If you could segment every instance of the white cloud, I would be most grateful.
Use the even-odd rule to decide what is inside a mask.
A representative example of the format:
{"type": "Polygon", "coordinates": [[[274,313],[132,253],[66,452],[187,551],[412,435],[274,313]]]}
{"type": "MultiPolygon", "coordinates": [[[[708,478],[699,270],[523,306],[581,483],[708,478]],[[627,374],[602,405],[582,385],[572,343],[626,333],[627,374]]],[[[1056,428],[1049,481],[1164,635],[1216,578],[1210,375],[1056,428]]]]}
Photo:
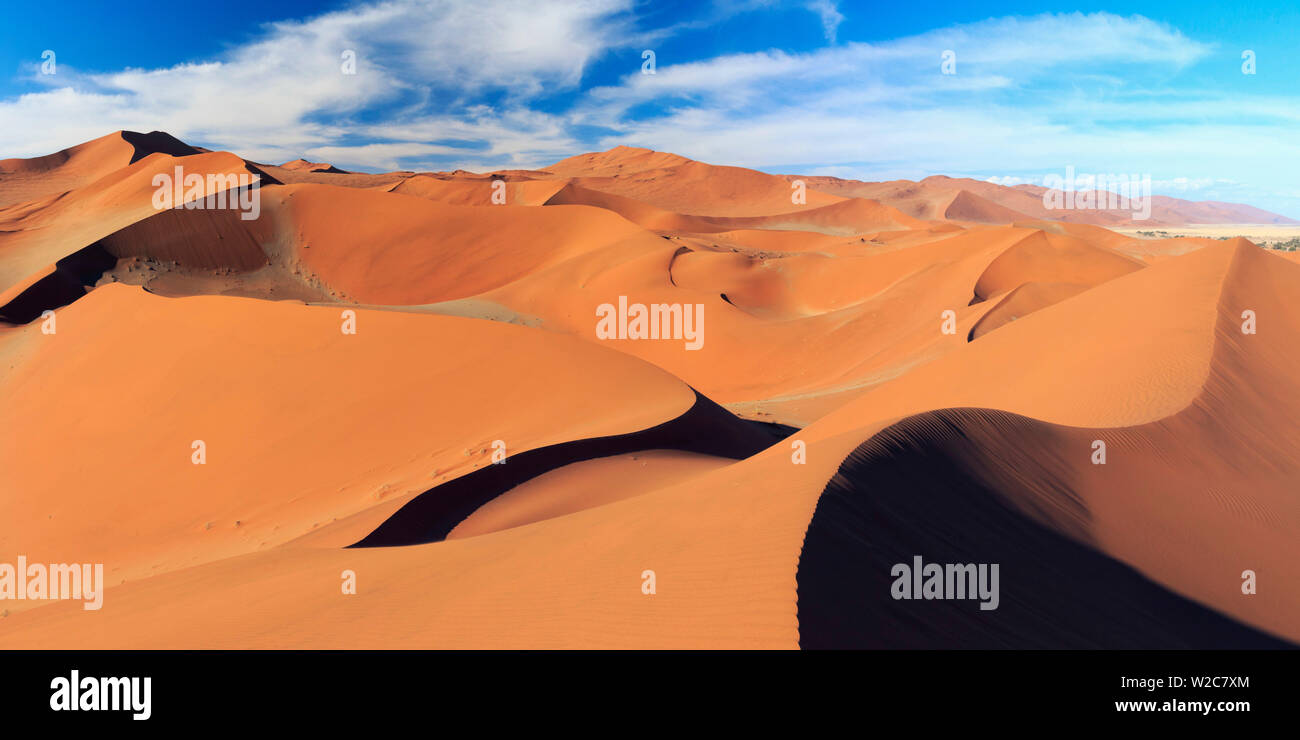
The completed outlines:
{"type": "MultiPolygon", "coordinates": [[[[354,169],[537,168],[576,153],[622,144],[653,147],[720,164],[873,179],[968,173],[981,177],[1054,171],[1147,172],[1169,187],[1211,196],[1231,187],[1245,198],[1291,190],[1276,162],[1300,159],[1292,131],[1300,117],[1294,98],[1166,84],[1182,70],[1208,58],[1214,46],[1142,16],[1077,13],[987,20],[876,43],[843,42],[800,53],[766,48],[676,64],[660,56],[656,75],[639,75],[639,61],[616,83],[583,90],[583,76],[594,60],[614,49],[639,50],[645,42],[774,6],[776,0],[722,0],[694,20],[656,28],[639,28],[637,14],[654,17],[653,8],[625,0],[536,0],[524,12],[514,0],[390,0],[267,27],[262,36],[211,61],[162,69],[91,72],[60,66],[60,75],[38,81],[47,89],[0,102],[0,152],[9,157],[45,154],[119,128],[168,131],[185,139],[271,163],[306,156],[354,169]],[[563,91],[573,99],[564,109],[542,112],[535,102],[563,91]],[[346,48],[357,51],[357,75],[342,75],[340,55],[346,48]],[[941,54],[949,48],[956,53],[957,75],[940,74],[941,54]]],[[[798,0],[797,6],[816,14],[832,40],[843,18],[835,2],[798,0]]]]}
{"type": "Polygon", "coordinates": [[[1231,187],[1236,195],[1296,215],[1300,204],[1273,197],[1285,183],[1273,161],[1298,161],[1300,146],[1292,134],[1300,109],[1291,98],[1250,94],[1243,90],[1196,89],[1193,82],[1170,87],[1166,80],[1212,53],[1212,45],[1190,39],[1173,27],[1144,18],[1074,14],[990,20],[875,44],[848,43],[800,54],[770,51],[728,55],[683,65],[661,65],[655,78],[629,75],[617,86],[594,90],[575,112],[579,120],[605,126],[618,132],[601,138],[594,149],[626,143],[669,151],[707,161],[782,172],[834,172],[837,176],[877,180],[944,174],[1063,171],[1070,164],[1081,171],[1149,173],[1166,193],[1218,197],[1231,187]],[[957,52],[958,75],[941,75],[941,53],[947,48],[957,52]],[[1225,183],[1253,179],[1253,189],[1225,183]],[[642,112],[657,104],[661,114],[648,117],[642,112]]]}
{"type": "Polygon", "coordinates": [[[352,133],[351,116],[373,108],[433,97],[449,110],[486,93],[500,95],[510,106],[535,94],[575,87],[589,61],[623,40],[633,0],[532,0],[524,13],[513,0],[390,0],[299,21],[271,24],[262,37],[210,62],[149,70],[131,69],[100,73],[60,74],[40,82],[65,86],[0,103],[0,146],[8,157],[44,154],[119,128],[166,130],[178,136],[254,157],[295,156],[309,148],[332,145],[352,133]],[[342,74],[343,51],[356,51],[357,74],[342,74]]]}
{"type": "Polygon", "coordinates": [[[874,44],[850,43],[795,55],[777,50],[733,54],[677,65],[660,65],[656,76],[629,74],[618,86],[591,90],[591,97],[600,103],[627,107],[660,97],[683,96],[702,101],[709,95],[732,101],[823,95],[827,89],[849,89],[869,85],[885,86],[899,96],[913,94],[916,88],[949,92],[955,88],[978,89],[1017,80],[1021,85],[1070,77],[1108,67],[1143,64],[1178,68],[1208,55],[1210,46],[1187,38],[1175,29],[1142,17],[1123,18],[1100,13],[1091,15],[1046,15],[1028,19],[1005,18],[927,32],[916,36],[874,44]],[[956,51],[960,74],[950,76],[940,74],[941,54],[946,50],[956,51]]]}

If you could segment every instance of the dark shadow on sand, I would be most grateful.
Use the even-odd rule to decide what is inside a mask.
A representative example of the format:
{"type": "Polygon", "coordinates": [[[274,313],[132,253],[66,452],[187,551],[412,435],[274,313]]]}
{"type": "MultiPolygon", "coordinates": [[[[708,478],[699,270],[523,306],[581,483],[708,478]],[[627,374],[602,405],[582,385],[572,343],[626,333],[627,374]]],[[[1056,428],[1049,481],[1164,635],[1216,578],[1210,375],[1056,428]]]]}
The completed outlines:
{"type": "Polygon", "coordinates": [[[639,432],[573,441],[527,451],[510,457],[502,464],[493,464],[433,488],[413,498],[368,535],[349,547],[372,547],[422,544],[441,541],[460,523],[481,506],[516,486],[545,473],[572,463],[615,455],[654,449],[680,450],[735,459],[746,458],[774,444],[796,430],[786,426],[740,419],[696,391],[696,401],[686,413],[662,424],[639,432]]]}
{"type": "Polygon", "coordinates": [[[0,320],[14,324],[26,324],[38,317],[45,311],[63,307],[85,295],[88,287],[94,285],[105,271],[116,265],[117,257],[108,252],[99,241],[56,262],[54,271],[33,283],[0,309],[0,320]]]}
{"type": "Polygon", "coordinates": [[[991,427],[1001,438],[1031,440],[1060,432],[1061,428],[1005,412],[976,409],[950,409],[912,416],[875,435],[846,459],[821,496],[805,538],[797,573],[800,643],[802,648],[1073,649],[1173,649],[1284,648],[1293,646],[1174,593],[1087,544],[1089,512],[1061,481],[1052,482],[1052,462],[1035,462],[1043,456],[980,445],[991,427]],[[912,564],[916,554],[926,563],[999,563],[1000,604],[996,610],[980,611],[978,600],[895,600],[891,595],[894,563],[912,564]],[[1035,493],[1004,483],[994,490],[981,470],[1000,465],[1014,471],[1007,479],[1033,483],[1035,493]],[[1074,538],[1061,534],[1068,526],[1046,526],[1053,519],[1080,523],[1074,538]]]}

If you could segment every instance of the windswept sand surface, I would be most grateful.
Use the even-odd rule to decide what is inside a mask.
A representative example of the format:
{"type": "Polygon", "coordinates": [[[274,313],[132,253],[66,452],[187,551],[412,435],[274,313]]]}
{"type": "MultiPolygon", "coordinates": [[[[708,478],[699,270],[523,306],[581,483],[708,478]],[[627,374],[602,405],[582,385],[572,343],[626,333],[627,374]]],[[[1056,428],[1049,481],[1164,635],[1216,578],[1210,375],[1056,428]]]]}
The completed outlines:
{"type": "Polygon", "coordinates": [[[1112,214],[1047,213],[1034,190],[942,178],[884,184],[772,175],[631,147],[577,156],[536,171],[360,174],[306,159],[275,165],[191,147],[165,134],[120,132],[35,160],[0,160],[0,562],[103,563],[103,608],[88,611],[81,600],[0,599],[0,648],[921,647],[1284,647],[1300,640],[1300,265],[1247,239],[1263,213],[1245,206],[1159,201],[1160,234],[1142,234],[1112,214]],[[974,599],[896,600],[891,567],[917,556],[928,562],[1000,564],[1000,605],[984,611],[974,599]],[[258,217],[230,208],[157,209],[154,179],[178,168],[200,175],[249,175],[258,217]],[[1256,219],[1206,230],[1188,218],[1256,219]]]}

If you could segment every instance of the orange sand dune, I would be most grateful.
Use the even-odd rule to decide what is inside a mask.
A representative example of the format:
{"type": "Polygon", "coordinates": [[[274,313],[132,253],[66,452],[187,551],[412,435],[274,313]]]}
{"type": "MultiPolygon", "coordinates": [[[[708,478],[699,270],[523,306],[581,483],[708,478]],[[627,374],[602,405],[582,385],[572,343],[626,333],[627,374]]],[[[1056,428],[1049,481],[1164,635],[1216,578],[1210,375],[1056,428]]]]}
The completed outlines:
{"type": "Polygon", "coordinates": [[[582,176],[595,177],[615,177],[635,174],[647,171],[662,170],[691,163],[693,160],[674,154],[636,147],[618,146],[606,151],[582,154],[571,157],[549,166],[545,171],[564,177],[582,176]]]}
{"type": "Polygon", "coordinates": [[[783,178],[743,168],[717,166],[649,150],[620,147],[602,153],[571,158],[546,168],[547,172],[570,178],[578,186],[640,201],[660,209],[687,215],[732,216],[765,216],[785,213],[803,208],[815,208],[839,202],[842,198],[807,188],[806,203],[797,205],[792,199],[795,189],[783,178]]]}
{"type": "Polygon", "coordinates": [[[389,190],[403,180],[411,176],[411,173],[383,173],[375,174],[343,171],[326,164],[313,170],[310,163],[288,168],[289,162],[284,166],[270,165],[262,163],[248,162],[277,183],[290,184],[313,183],[363,189],[389,190]]]}
{"type": "MultiPolygon", "coordinates": [[[[1046,206],[1044,200],[1045,187],[1027,184],[1005,186],[986,181],[937,175],[917,181],[862,182],[831,177],[786,175],[786,180],[803,179],[810,188],[834,195],[874,199],[894,207],[913,217],[928,220],[941,218],[984,223],[1005,223],[1011,214],[1024,214],[1019,217],[1106,226],[1156,226],[1190,224],[1228,224],[1295,223],[1294,220],[1245,205],[1215,202],[1197,202],[1157,195],[1151,195],[1150,215],[1141,221],[1132,209],[1053,209],[1046,206]]],[[[1092,203],[1109,205],[1110,195],[1107,191],[1095,190],[1091,192],[1092,203]]]]}
{"type": "Polygon", "coordinates": [[[949,220],[983,223],[1013,223],[1027,219],[1024,214],[972,193],[966,190],[959,190],[942,212],[942,217],[949,220]]]}
{"type": "Polygon", "coordinates": [[[122,285],[107,285],[59,312],[57,334],[42,336],[35,323],[2,341],[22,343],[21,361],[5,375],[6,423],[14,432],[0,441],[0,463],[11,471],[0,506],[5,520],[29,522],[0,534],[0,551],[109,563],[114,583],[274,546],[370,507],[392,505],[417,492],[488,463],[499,438],[510,455],[557,442],[646,428],[684,412],[694,396],[684,384],[639,361],[580,341],[491,322],[387,312],[356,311],[356,335],[343,334],[339,309],[229,298],[161,299],[122,285]],[[49,450],[64,450],[77,462],[67,465],[31,465],[49,450]],[[206,442],[207,464],[193,465],[191,444],[196,438],[206,442]],[[530,358],[526,374],[510,358],[521,351],[530,358]],[[130,494],[105,496],[105,487],[130,494]]]}
{"type": "Polygon", "coordinates": [[[60,259],[134,223],[157,214],[154,202],[156,175],[174,176],[176,167],[182,167],[185,175],[196,174],[204,176],[203,195],[208,195],[207,175],[247,175],[255,179],[261,176],[242,160],[229,153],[217,152],[192,155],[180,158],[161,153],[152,154],[112,172],[81,188],[31,207],[16,206],[0,210],[0,292],[7,291],[21,281],[60,259]]]}
{"type": "MultiPolygon", "coordinates": [[[[1101,309],[1103,298],[1119,299],[1131,291],[1184,292],[1176,322],[1189,328],[1201,323],[1199,346],[1179,350],[1137,326],[1128,333],[1136,340],[1150,339],[1152,347],[1130,350],[1123,373],[1111,369],[1107,383],[1120,374],[1166,375],[1161,396],[1138,386],[1122,395],[1142,403],[1143,414],[1124,413],[1099,418],[1094,412],[1058,414],[1039,403],[1033,413],[1096,429],[1001,421],[986,415],[958,420],[966,437],[982,441],[985,452],[963,451],[961,464],[988,487],[1002,493],[1018,509],[1063,534],[1114,557],[1175,592],[1253,626],[1293,641],[1300,639],[1300,590],[1282,586],[1263,598],[1241,593],[1242,570],[1266,572],[1280,584],[1298,582],[1294,545],[1300,530],[1300,506],[1292,494],[1296,463],[1284,449],[1294,443],[1293,405],[1293,344],[1280,339],[1300,328],[1300,316],[1283,300],[1281,286],[1300,284],[1300,270],[1239,239],[1115,281],[1077,299],[1014,323],[970,347],[977,354],[982,342],[1011,341],[1035,331],[1069,325],[1050,321],[1071,309],[1101,309]],[[1242,333],[1242,309],[1273,317],[1272,336],[1242,333]],[[1092,464],[1094,439],[1108,443],[1106,465],[1092,464]],[[1062,491],[1083,507],[1084,514],[1065,515],[1062,491]]],[[[849,420],[873,404],[904,393],[897,386],[863,398],[833,416],[849,420]]],[[[1093,391],[1094,382],[1072,385],[1072,397],[1098,405],[1124,399],[1120,393],[1093,391]]],[[[1080,365],[1070,379],[1102,374],[1096,364],[1080,365]]],[[[991,404],[988,396],[980,404],[1029,412],[1023,401],[991,404]]],[[[1098,311],[1095,320],[1110,323],[1110,317],[1098,311]]],[[[1159,305],[1162,295],[1154,294],[1148,305],[1159,305]]]]}
{"type": "Polygon", "coordinates": [[[647,493],[689,477],[711,471],[732,463],[727,459],[687,452],[653,450],[636,454],[631,453],[575,463],[537,477],[503,494],[476,511],[450,532],[448,539],[472,537],[525,525],[647,493]],[[623,480],[623,485],[609,486],[610,479],[623,480]]]}
{"type": "MultiPolygon", "coordinates": [[[[988,223],[1006,223],[1012,214],[1023,214],[1011,221],[1033,218],[1050,218],[1052,214],[1043,207],[1041,197],[1021,190],[972,179],[932,176],[917,182],[903,180],[873,183],[829,177],[803,177],[810,187],[839,196],[869,198],[890,205],[915,218],[929,220],[951,217],[961,221],[988,223]],[[950,209],[953,216],[945,216],[950,209]]],[[[787,179],[792,180],[802,176],[789,175],[787,179]]]]}
{"type": "Polygon", "coordinates": [[[923,228],[926,224],[905,215],[893,208],[871,200],[854,198],[811,209],[760,217],[737,217],[713,220],[729,229],[761,228],[775,230],[795,230],[843,236],[857,235],[869,232],[923,228]]]}
{"type": "Polygon", "coordinates": [[[337,168],[327,163],[316,163],[301,158],[278,165],[283,169],[295,171],[300,171],[321,173],[344,174],[351,174],[337,168]]]}
{"type": "Polygon", "coordinates": [[[704,234],[692,234],[684,238],[685,242],[701,248],[722,249],[772,256],[807,252],[828,253],[850,252],[863,249],[869,242],[874,246],[882,244],[879,233],[847,238],[835,235],[789,230],[774,231],[759,229],[737,229],[704,234]]]}
{"type": "MultiPolygon", "coordinates": [[[[569,158],[540,171],[364,174],[300,160],[275,167],[195,148],[160,134],[120,133],[44,158],[0,163],[0,400],[8,434],[1,437],[1,561],[104,562],[109,584],[102,611],[86,612],[79,601],[0,603],[0,648],[779,647],[1276,647],[1300,641],[1300,529],[1296,333],[1300,265],[1239,239],[1138,239],[1044,208],[1034,190],[947,178],[881,183],[771,175],[628,146],[569,158]],[[889,566],[918,552],[933,560],[1004,562],[1002,606],[994,613],[957,601],[926,605],[890,598],[889,566]],[[256,220],[230,210],[154,210],[152,177],[180,165],[195,172],[263,174],[256,220]],[[620,304],[692,312],[695,336],[605,337],[597,317],[620,304]],[[1241,593],[1242,571],[1259,573],[1258,594],[1241,593]]],[[[1207,204],[1220,218],[1247,212],[1207,204]]],[[[1197,212],[1163,201],[1164,214],[1197,212]]]]}
{"type": "Polygon", "coordinates": [[[740,230],[766,230],[797,231],[838,236],[847,236],[877,231],[919,228],[925,225],[893,209],[875,202],[861,199],[851,199],[816,208],[763,216],[738,217],[694,216],[667,211],[635,200],[569,184],[552,196],[545,205],[580,204],[591,205],[611,210],[645,228],[659,232],[684,232],[707,233],[740,230]]]}
{"type": "Polygon", "coordinates": [[[1066,282],[1087,285],[1095,285],[1141,268],[1141,263],[1112,251],[1096,247],[1078,238],[1036,230],[997,257],[980,277],[974,288],[975,297],[981,301],[1004,293],[1025,282],[1066,282]]]}
{"type": "Polygon", "coordinates": [[[715,226],[709,219],[672,212],[637,200],[579,186],[569,183],[558,190],[546,201],[545,205],[589,205],[612,211],[648,230],[670,232],[707,232],[715,230],[715,226]]]}
{"type": "Polygon", "coordinates": [[[609,245],[626,245],[627,250],[657,247],[663,240],[610,212],[583,206],[544,208],[504,205],[452,206],[404,195],[312,185],[294,185],[267,192],[263,206],[278,219],[302,264],[332,287],[361,302],[391,304],[421,304],[469,297],[503,286],[520,277],[609,245]],[[361,210],[372,217],[357,223],[350,215],[361,210]],[[365,249],[354,248],[358,244],[372,245],[365,249]]]}
{"type": "Polygon", "coordinates": [[[1134,239],[1117,247],[1117,250],[1148,263],[1158,262],[1169,258],[1186,254],[1223,243],[1223,240],[1204,237],[1188,237],[1184,238],[1150,239],[1134,239]]]}
{"type": "Polygon", "coordinates": [[[861,256],[836,260],[816,255],[797,255],[781,259],[694,251],[672,240],[622,244],[595,251],[477,297],[520,314],[540,317],[542,326],[596,341],[593,307],[627,296],[630,302],[703,305],[705,339],[697,351],[684,351],[682,342],[610,340],[601,343],[661,365],[719,402],[734,403],[792,396],[793,407],[773,418],[790,423],[806,422],[827,410],[816,398],[829,391],[856,392],[907,367],[959,346],[984,307],[968,307],[976,280],[996,255],[1019,238],[1021,233],[1010,231],[941,239],[910,249],[874,253],[863,247],[861,256]],[[943,310],[957,312],[961,336],[938,333],[943,310]],[[896,323],[871,320],[882,312],[896,312],[909,306],[896,323]]]}
{"type": "Polygon", "coordinates": [[[852,241],[830,254],[811,253],[779,256],[721,249],[698,249],[675,240],[664,240],[653,255],[635,256],[616,249],[595,252],[478,297],[516,313],[540,318],[542,326],[594,339],[590,307],[626,294],[646,303],[691,303],[705,306],[709,338],[698,352],[683,352],[672,344],[613,340],[607,344],[665,367],[711,397],[757,417],[804,425],[872,386],[960,347],[975,324],[992,305],[971,305],[983,290],[1008,291],[1025,282],[1060,281],[1094,285],[1142,266],[1111,251],[1082,246],[1066,237],[1015,227],[985,227],[972,231],[924,232],[917,242],[899,247],[852,241]],[[940,333],[943,311],[954,312],[954,334],[940,333]],[[748,371],[758,365],[764,373],[748,371]]]}
{"type": "Polygon", "coordinates": [[[1062,282],[1024,282],[1005,294],[973,327],[969,336],[972,341],[997,328],[1040,309],[1071,297],[1091,287],[1080,283],[1062,282]]]}
{"type": "Polygon", "coordinates": [[[29,159],[0,159],[0,208],[81,188],[152,153],[163,153],[177,157],[195,154],[199,151],[162,132],[143,134],[127,131],[119,131],[50,155],[29,159]]]}
{"type": "MultiPolygon", "coordinates": [[[[1203,394],[1224,354],[1223,312],[1238,280],[1251,287],[1259,280],[1256,257],[1231,247],[1203,252],[1129,275],[1012,324],[936,364],[961,372],[964,354],[989,365],[990,372],[972,374],[973,383],[922,382],[865,397],[797,435],[808,443],[807,466],[791,465],[789,447],[776,446],[761,455],[640,496],[494,533],[415,547],[347,550],[318,546],[281,547],[113,588],[107,596],[116,608],[91,617],[65,603],[11,616],[13,631],[0,639],[42,644],[161,646],[320,646],[346,640],[348,645],[463,646],[795,646],[800,638],[795,575],[808,521],[824,484],[848,452],[899,413],[914,413],[961,398],[1086,426],[1137,425],[1176,415],[1203,394]],[[1126,362],[1102,379],[1091,364],[1079,362],[1090,342],[1126,336],[1131,340],[1126,362]],[[1182,311],[1128,317],[1116,303],[1137,296],[1160,297],[1182,295],[1182,311]],[[356,598],[338,593],[339,573],[356,571],[362,585],[356,598]],[[640,592],[641,572],[654,568],[659,583],[653,599],[640,592]],[[1015,346],[1033,348],[1037,363],[1007,362],[1015,346]],[[229,606],[250,600],[261,605],[256,614],[229,606]],[[1111,380],[1133,389],[1125,395],[1105,391],[1111,380]],[[1074,393],[1042,395],[1047,386],[1073,387],[1074,393]],[[294,624],[292,633],[264,629],[266,624],[294,624]],[[1148,402],[1136,409],[1127,400],[1142,397],[1148,402]],[[146,631],[139,626],[147,614],[155,617],[146,631]]],[[[1228,530],[1239,534],[1251,511],[1240,508],[1227,529],[1211,495],[1180,516],[1215,515],[1220,525],[1178,530],[1180,539],[1147,529],[1129,546],[1100,499],[1087,502],[1098,519],[1091,544],[1109,549],[1161,583],[1178,584],[1178,573],[1162,571],[1161,561],[1214,561],[1228,530]]],[[[1244,531],[1260,539],[1247,552],[1270,572],[1285,578],[1287,566],[1269,555],[1295,518],[1274,505],[1244,531]]],[[[1137,517],[1145,505],[1132,492],[1123,494],[1129,514],[1137,517]]],[[[1237,616],[1250,623],[1257,615],[1237,609],[1237,616]]],[[[1213,593],[1186,594],[1203,604],[1213,593]]],[[[1132,448],[1121,440],[1115,446],[1130,456],[1132,448]]]]}
{"type": "Polygon", "coordinates": [[[504,189],[500,191],[501,205],[542,205],[564,186],[563,180],[504,179],[491,176],[445,178],[428,175],[416,175],[404,179],[388,191],[413,196],[451,205],[494,205],[494,189],[496,180],[504,181],[504,189]]]}

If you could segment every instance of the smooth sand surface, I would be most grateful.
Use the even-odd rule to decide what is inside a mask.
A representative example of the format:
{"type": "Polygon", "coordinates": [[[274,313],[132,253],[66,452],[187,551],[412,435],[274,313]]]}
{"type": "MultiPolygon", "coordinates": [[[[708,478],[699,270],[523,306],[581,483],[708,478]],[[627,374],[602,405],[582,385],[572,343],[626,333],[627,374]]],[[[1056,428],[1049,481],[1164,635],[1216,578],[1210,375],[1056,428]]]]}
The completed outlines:
{"type": "MultiPolygon", "coordinates": [[[[538,171],[350,174],[316,161],[259,166],[230,153],[192,150],[164,135],[120,132],[39,160],[0,161],[0,459],[0,560],[104,563],[109,588],[98,612],[73,601],[0,603],[0,648],[812,647],[869,642],[876,646],[1216,646],[1300,640],[1300,457],[1296,256],[1219,235],[1149,238],[1047,213],[1034,190],[945,178],[879,183],[772,175],[631,147],[575,156],[538,171]],[[925,548],[947,538],[969,559],[1009,557],[1057,580],[1034,591],[1004,573],[1008,622],[960,611],[914,619],[871,580],[880,576],[841,542],[925,548]],[[203,173],[265,173],[258,220],[212,210],[155,211],[150,178],[179,164],[203,173]],[[598,311],[618,303],[691,307],[700,337],[601,338],[598,311]],[[1258,573],[1258,594],[1242,594],[1242,571],[1258,573]],[[793,203],[791,180],[804,179],[806,202],[793,203]],[[395,545],[385,536],[434,531],[395,545]]],[[[1256,215],[1247,207],[1160,201],[1161,214],[1256,215]]]]}

